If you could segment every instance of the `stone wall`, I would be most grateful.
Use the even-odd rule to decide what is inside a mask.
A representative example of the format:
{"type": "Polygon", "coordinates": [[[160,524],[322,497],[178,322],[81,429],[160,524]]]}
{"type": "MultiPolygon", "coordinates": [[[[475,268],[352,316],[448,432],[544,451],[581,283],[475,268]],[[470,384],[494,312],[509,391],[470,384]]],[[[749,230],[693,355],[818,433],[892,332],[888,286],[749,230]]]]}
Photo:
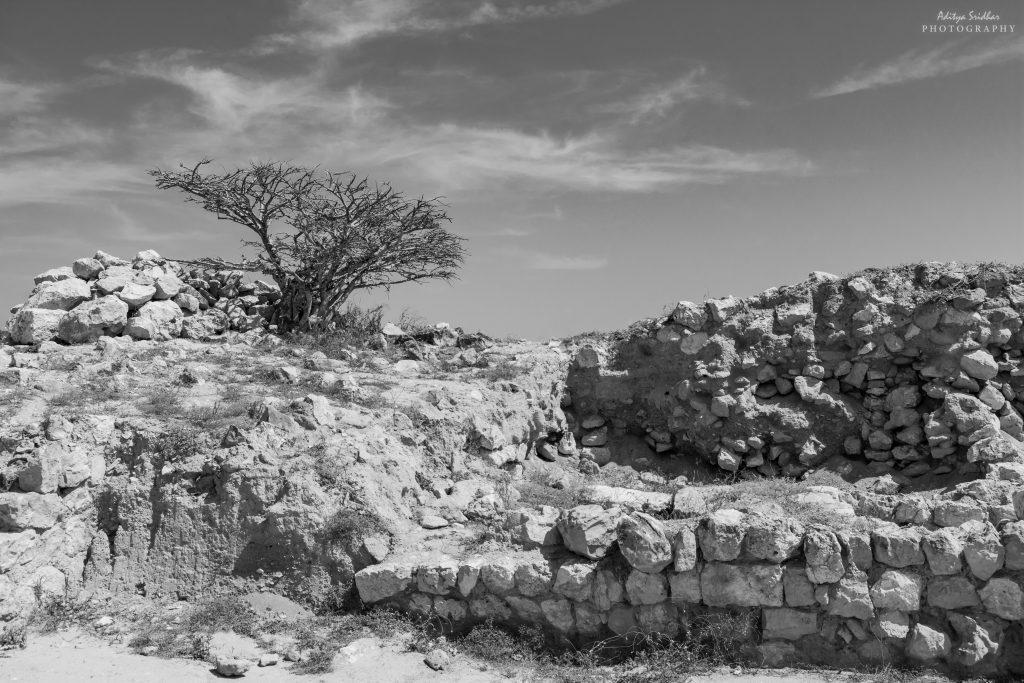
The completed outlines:
{"type": "Polygon", "coordinates": [[[767,475],[798,476],[835,455],[843,455],[914,478],[926,473],[975,470],[978,462],[1006,459],[1010,452],[1024,453],[1024,382],[1022,316],[1024,312],[1024,270],[1017,267],[927,263],[916,266],[867,271],[844,279],[818,272],[798,285],[775,288],[748,299],[714,299],[700,304],[680,302],[670,317],[637,324],[626,335],[581,349],[566,381],[577,420],[571,421],[584,446],[605,441],[607,428],[643,434],[657,454],[697,452],[726,471],[750,470],[767,475]]]}
{"type": "MultiPolygon", "coordinates": [[[[562,511],[552,508],[508,514],[506,525],[523,550],[457,559],[448,557],[409,558],[368,567],[356,574],[356,584],[363,603],[385,605],[445,620],[458,629],[485,621],[535,624],[577,643],[650,633],[675,638],[697,631],[696,624],[716,614],[754,614],[758,626],[749,636],[749,655],[771,666],[799,661],[844,666],[910,663],[973,673],[1024,673],[1024,522],[1012,521],[997,530],[991,521],[1004,513],[967,496],[935,507],[916,524],[904,526],[863,515],[878,508],[860,505],[857,514],[837,512],[835,524],[828,527],[724,508],[708,515],[663,521],[641,512],[589,504],[562,511]]],[[[1024,490],[1007,488],[1014,519],[1024,514],[1024,490]]],[[[686,514],[686,500],[677,500],[676,514],[686,514]]]]}
{"type": "Polygon", "coordinates": [[[280,293],[278,286],[261,281],[244,282],[242,272],[194,268],[188,269],[182,264],[161,258],[154,250],[140,251],[131,263],[100,251],[92,258],[78,259],[73,265],[49,270],[34,277],[35,287],[26,302],[12,309],[7,330],[13,345],[35,345],[51,340],[72,344],[94,342],[101,336],[129,336],[136,339],[166,340],[180,337],[199,339],[231,330],[244,331],[265,327],[280,293]]]}

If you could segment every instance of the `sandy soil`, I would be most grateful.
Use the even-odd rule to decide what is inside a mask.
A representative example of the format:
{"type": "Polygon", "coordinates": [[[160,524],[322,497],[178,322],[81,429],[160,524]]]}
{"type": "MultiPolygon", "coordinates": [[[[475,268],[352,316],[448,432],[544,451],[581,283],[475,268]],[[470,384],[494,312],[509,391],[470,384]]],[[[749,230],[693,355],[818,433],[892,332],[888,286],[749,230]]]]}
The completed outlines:
{"type": "MultiPolygon", "coordinates": [[[[93,636],[77,631],[31,637],[28,648],[0,653],[0,682],[37,683],[91,681],[119,681],[143,683],[226,680],[214,672],[209,664],[188,660],[169,660],[132,654],[125,646],[111,645],[93,636]]],[[[322,675],[298,675],[289,671],[291,665],[283,662],[277,666],[251,669],[242,680],[266,682],[311,683],[317,682],[340,683],[412,683],[436,681],[484,683],[532,680],[528,672],[511,677],[502,672],[464,658],[456,658],[450,667],[438,673],[424,665],[422,655],[401,651],[400,646],[383,644],[377,638],[364,638],[346,647],[336,656],[334,672],[322,675]]],[[[766,671],[734,674],[725,670],[688,678],[689,683],[756,683],[763,681],[778,683],[820,683],[842,681],[846,677],[833,673],[828,676],[807,672],[766,671]]]]}

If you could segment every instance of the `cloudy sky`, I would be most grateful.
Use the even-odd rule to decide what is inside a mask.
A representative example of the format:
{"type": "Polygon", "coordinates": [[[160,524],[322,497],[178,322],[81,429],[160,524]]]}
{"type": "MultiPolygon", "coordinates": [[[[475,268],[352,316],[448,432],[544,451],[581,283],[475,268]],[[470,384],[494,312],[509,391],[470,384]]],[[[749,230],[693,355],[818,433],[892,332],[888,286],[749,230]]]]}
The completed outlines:
{"type": "Polygon", "coordinates": [[[168,256],[237,255],[243,230],[153,188],[144,170],[211,157],[228,168],[255,159],[284,159],[386,179],[411,195],[446,196],[456,231],[469,239],[470,260],[455,284],[413,285],[370,299],[386,303],[392,319],[409,306],[425,318],[490,332],[539,338],[624,326],[679,299],[751,294],[822,269],[840,274],[869,266],[924,260],[1022,260],[1024,243],[1024,5],[1015,0],[941,8],[961,13],[990,11],[1015,33],[921,32],[937,20],[938,4],[930,1],[762,0],[177,0],[169,2],[130,0],[4,0],[0,28],[0,305],[3,311],[26,297],[35,273],[102,249],[123,256],[151,247],[168,256]]]}

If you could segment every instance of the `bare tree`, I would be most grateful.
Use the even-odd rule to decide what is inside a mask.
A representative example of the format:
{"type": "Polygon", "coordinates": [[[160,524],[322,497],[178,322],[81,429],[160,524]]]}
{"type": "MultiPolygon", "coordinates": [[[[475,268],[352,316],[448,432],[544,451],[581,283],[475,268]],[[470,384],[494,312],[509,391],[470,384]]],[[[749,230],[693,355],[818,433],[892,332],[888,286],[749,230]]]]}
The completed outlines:
{"type": "Polygon", "coordinates": [[[449,232],[443,224],[450,220],[440,199],[409,199],[388,184],[375,184],[351,174],[294,166],[283,162],[251,163],[249,167],[219,174],[201,172],[210,160],[204,159],[192,168],[182,165],[178,171],[149,170],[159,189],[180,189],[189,200],[222,219],[238,223],[257,235],[257,240],[242,240],[256,255],[235,264],[218,258],[203,258],[192,262],[201,265],[263,273],[274,278],[284,294],[271,319],[283,332],[327,327],[339,316],[342,304],[357,290],[435,279],[452,281],[465,258],[463,239],[449,232]]]}

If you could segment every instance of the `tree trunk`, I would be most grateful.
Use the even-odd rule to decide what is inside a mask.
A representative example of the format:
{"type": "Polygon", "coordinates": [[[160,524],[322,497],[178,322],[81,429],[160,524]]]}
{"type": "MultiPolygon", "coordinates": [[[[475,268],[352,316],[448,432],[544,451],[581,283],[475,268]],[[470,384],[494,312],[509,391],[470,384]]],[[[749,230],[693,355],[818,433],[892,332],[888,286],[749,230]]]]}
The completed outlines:
{"type": "Polygon", "coordinates": [[[276,306],[271,322],[277,325],[279,333],[287,333],[308,328],[310,315],[313,307],[313,297],[307,286],[303,282],[296,280],[289,280],[282,289],[282,297],[276,306]]]}

